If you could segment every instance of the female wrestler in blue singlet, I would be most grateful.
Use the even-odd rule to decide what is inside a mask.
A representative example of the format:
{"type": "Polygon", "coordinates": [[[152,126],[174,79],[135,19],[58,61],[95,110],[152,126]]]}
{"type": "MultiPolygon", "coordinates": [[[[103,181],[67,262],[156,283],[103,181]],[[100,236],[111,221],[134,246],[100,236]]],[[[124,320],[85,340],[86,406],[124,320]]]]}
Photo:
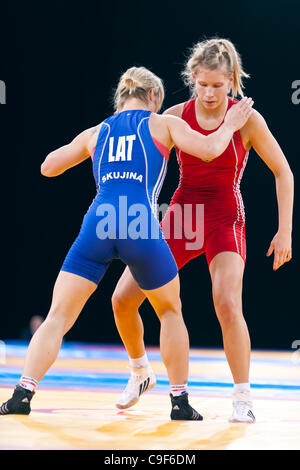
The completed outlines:
{"type": "MultiPolygon", "coordinates": [[[[154,308],[161,322],[160,346],[162,358],[167,369],[172,391],[187,383],[189,344],[187,331],[182,317],[177,267],[167,244],[163,238],[155,214],[156,201],[166,172],[168,152],[174,145],[197,157],[210,161],[225,150],[234,132],[244,125],[252,111],[252,99],[245,99],[228,111],[224,124],[213,134],[206,136],[192,130],[182,119],[169,115],[161,116],[155,113],[160,109],[164,96],[164,89],[160,79],[143,67],[137,68],[133,67],[122,76],[116,92],[116,114],[103,121],[99,126],[84,131],[69,144],[49,154],[41,167],[42,174],[50,177],[59,175],[92,155],[94,176],[97,188],[97,194],[84,218],[80,232],[67,255],[55,284],[51,308],[46,319],[37,331],[30,342],[20,383],[16,387],[12,398],[1,406],[0,414],[30,414],[30,402],[36,386],[56,359],[64,336],[74,323],[88,299],[97,287],[112,259],[118,258],[128,265],[136,281],[154,308]]],[[[203,419],[189,404],[187,392],[177,396],[171,395],[172,406],[171,419],[203,419]]],[[[141,384],[139,394],[152,388],[156,382],[151,371],[141,384]]]]}

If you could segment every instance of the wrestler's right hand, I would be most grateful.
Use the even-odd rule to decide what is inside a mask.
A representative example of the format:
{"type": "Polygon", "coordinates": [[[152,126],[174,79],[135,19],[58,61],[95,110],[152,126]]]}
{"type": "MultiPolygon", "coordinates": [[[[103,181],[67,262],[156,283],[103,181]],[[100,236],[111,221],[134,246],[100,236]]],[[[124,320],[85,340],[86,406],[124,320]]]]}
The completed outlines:
{"type": "Polygon", "coordinates": [[[254,101],[250,98],[245,97],[236,104],[232,106],[225,116],[224,123],[229,126],[235,131],[236,131],[243,127],[253,112],[253,108],[252,108],[254,101]]]}

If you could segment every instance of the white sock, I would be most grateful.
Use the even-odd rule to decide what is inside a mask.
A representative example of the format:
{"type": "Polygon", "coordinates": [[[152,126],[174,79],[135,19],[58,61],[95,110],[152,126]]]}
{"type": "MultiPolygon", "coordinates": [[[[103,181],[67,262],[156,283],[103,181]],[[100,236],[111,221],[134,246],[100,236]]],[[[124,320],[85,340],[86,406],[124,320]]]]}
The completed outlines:
{"type": "Polygon", "coordinates": [[[185,393],[187,393],[187,383],[179,385],[171,385],[171,394],[174,396],[179,396],[185,393]]]}
{"type": "Polygon", "coordinates": [[[246,392],[250,392],[250,383],[236,383],[238,384],[234,384],[233,393],[246,392]]]}
{"type": "Polygon", "coordinates": [[[19,385],[24,388],[33,392],[34,392],[36,387],[37,387],[38,383],[36,380],[30,377],[24,376],[22,376],[19,382],[19,385]]]}
{"type": "Polygon", "coordinates": [[[144,355],[138,358],[129,358],[130,369],[131,368],[137,368],[146,367],[150,364],[149,363],[147,356],[147,353],[144,354],[144,355]]]}

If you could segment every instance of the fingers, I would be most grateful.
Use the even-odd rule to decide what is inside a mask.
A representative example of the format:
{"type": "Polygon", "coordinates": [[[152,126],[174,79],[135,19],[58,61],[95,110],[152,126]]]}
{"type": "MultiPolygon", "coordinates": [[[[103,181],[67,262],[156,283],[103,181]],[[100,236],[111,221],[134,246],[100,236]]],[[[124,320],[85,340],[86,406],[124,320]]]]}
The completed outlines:
{"type": "Polygon", "coordinates": [[[274,257],[273,270],[277,270],[278,269],[284,264],[292,259],[292,255],[291,250],[282,250],[278,251],[275,251],[274,257]]]}
{"type": "Polygon", "coordinates": [[[275,251],[274,258],[273,266],[273,270],[277,270],[282,264],[280,255],[279,253],[275,251]]]}
{"type": "Polygon", "coordinates": [[[238,103],[241,109],[246,109],[253,106],[254,101],[253,100],[251,97],[243,97],[242,100],[238,101],[240,102],[238,103]]]}
{"type": "Polygon", "coordinates": [[[240,102],[241,106],[240,107],[241,111],[245,114],[245,118],[246,116],[248,117],[252,114],[253,110],[252,108],[254,103],[254,101],[250,98],[244,97],[240,102]]]}
{"type": "Polygon", "coordinates": [[[250,104],[252,106],[248,108],[245,113],[247,118],[247,119],[251,116],[253,112],[253,108],[252,107],[254,103],[253,100],[252,100],[250,104]]]}
{"type": "Polygon", "coordinates": [[[253,108],[254,101],[250,98],[245,97],[235,106],[237,106],[236,111],[238,112],[240,119],[239,125],[244,125],[247,121],[253,112],[253,108]]]}
{"type": "Polygon", "coordinates": [[[229,124],[232,128],[236,131],[243,127],[246,123],[249,117],[253,112],[252,108],[254,101],[250,98],[245,97],[236,104],[230,108],[228,112],[225,117],[225,123],[229,124]]]}
{"type": "Polygon", "coordinates": [[[270,244],[269,248],[266,255],[269,256],[274,252],[273,269],[274,271],[281,267],[284,264],[288,262],[292,259],[292,253],[291,236],[284,234],[278,232],[274,237],[270,244]]]}
{"type": "Polygon", "coordinates": [[[267,256],[269,256],[273,253],[274,249],[274,245],[271,243],[266,255],[267,256]]]}
{"type": "Polygon", "coordinates": [[[249,104],[253,101],[251,97],[243,97],[241,101],[240,99],[240,102],[241,106],[246,106],[251,105],[249,104]]]}

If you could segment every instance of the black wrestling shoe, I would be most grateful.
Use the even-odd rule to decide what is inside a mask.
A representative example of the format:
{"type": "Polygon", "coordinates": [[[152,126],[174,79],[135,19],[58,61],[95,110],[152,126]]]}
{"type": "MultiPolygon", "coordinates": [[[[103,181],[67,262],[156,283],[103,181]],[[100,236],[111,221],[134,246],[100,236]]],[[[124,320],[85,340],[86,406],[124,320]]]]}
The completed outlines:
{"type": "Polygon", "coordinates": [[[15,388],[12,398],[6,402],[1,405],[0,410],[0,415],[14,414],[29,415],[31,410],[30,406],[30,402],[35,392],[31,392],[31,391],[24,388],[19,385],[18,384],[15,388]]]}
{"type": "Polygon", "coordinates": [[[179,396],[174,396],[170,394],[172,406],[171,416],[171,420],[203,420],[203,417],[195,410],[191,407],[188,401],[188,393],[185,393],[179,396]]]}

